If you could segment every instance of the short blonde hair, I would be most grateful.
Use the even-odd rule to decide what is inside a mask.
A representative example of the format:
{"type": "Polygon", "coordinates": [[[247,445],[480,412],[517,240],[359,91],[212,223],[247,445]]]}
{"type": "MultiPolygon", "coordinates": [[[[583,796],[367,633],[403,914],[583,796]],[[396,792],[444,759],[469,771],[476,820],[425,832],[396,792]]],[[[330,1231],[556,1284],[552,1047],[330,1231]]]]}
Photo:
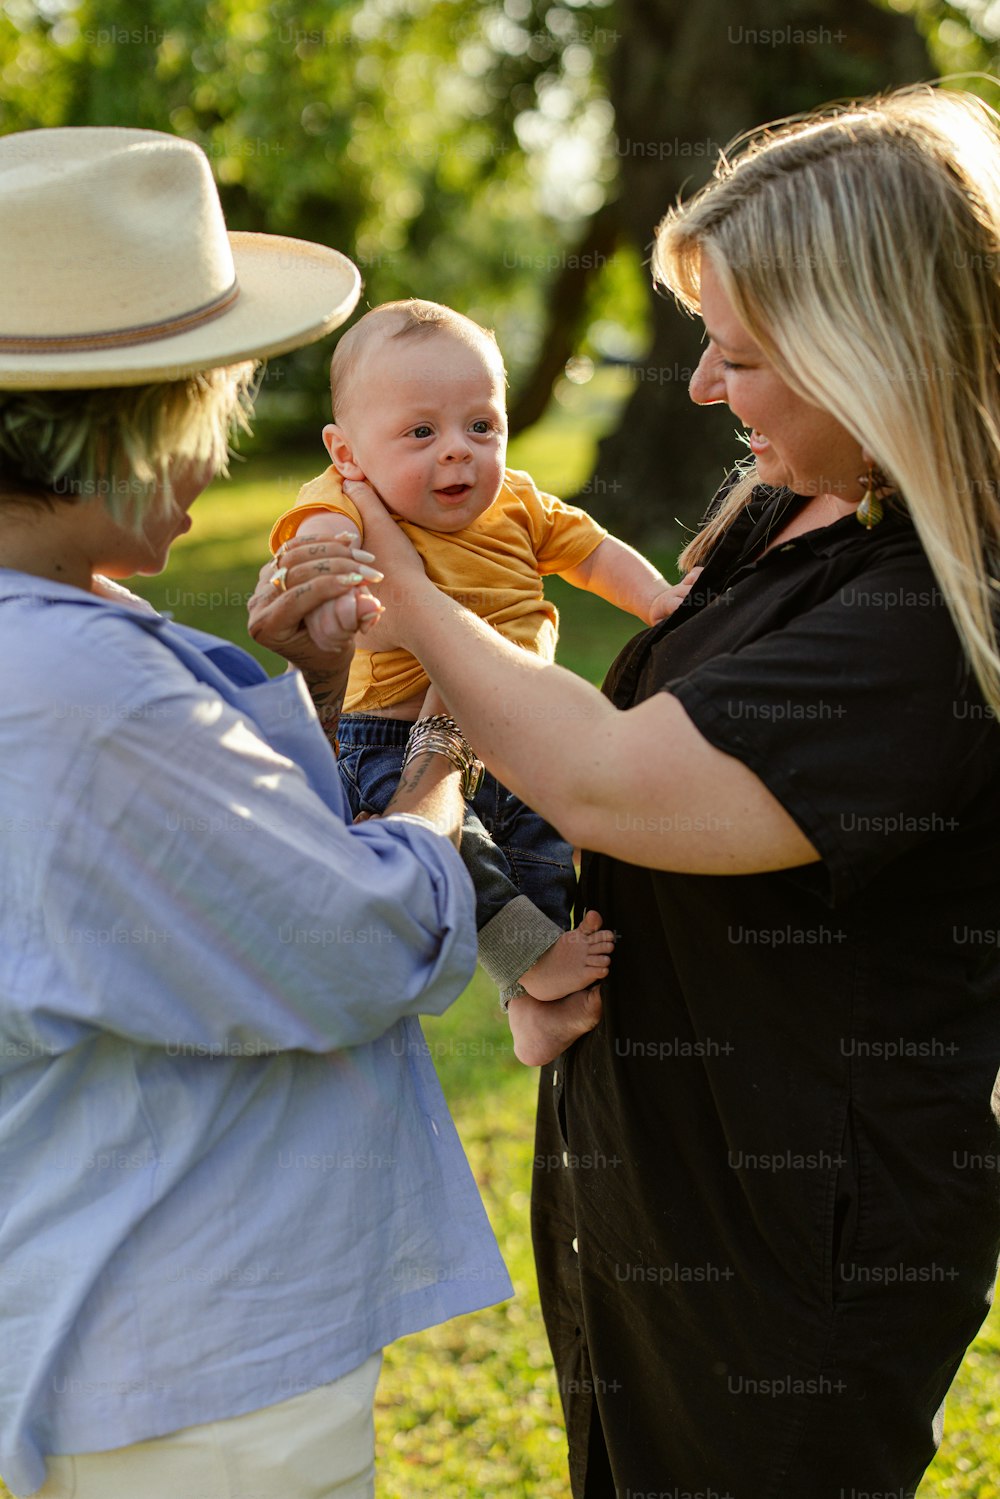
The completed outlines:
{"type": "Polygon", "coordinates": [[[471,346],[483,349],[496,364],[506,380],[504,362],[493,330],[483,328],[473,320],[445,305],[417,298],[411,298],[381,304],[364,315],[339,339],[332,358],[330,375],[333,416],[336,422],[342,416],[353,379],[364,352],[378,338],[426,337],[434,333],[446,332],[471,346]]]}
{"type": "Polygon", "coordinates": [[[257,365],[252,361],[195,374],[182,380],[141,386],[52,391],[0,390],[0,496],[72,501],[100,495],[114,518],[123,525],[138,528],[158,492],[164,505],[170,500],[170,465],[176,461],[210,465],[216,473],[228,472],[229,441],[250,428],[257,365]]]}
{"type": "MultiPolygon", "coordinates": [[[[890,478],[916,528],[987,702],[1000,710],[1000,660],[996,631],[1000,545],[1000,149],[997,114],[974,96],[923,85],[761,132],[733,160],[721,159],[714,180],[659,225],[653,263],[655,277],[690,311],[699,308],[701,256],[707,253],[741,321],[790,388],[838,419],[890,478]]],[[[728,497],[719,514],[682,554],[685,568],[701,560],[744,506],[758,478],[752,466],[728,497]]]]}

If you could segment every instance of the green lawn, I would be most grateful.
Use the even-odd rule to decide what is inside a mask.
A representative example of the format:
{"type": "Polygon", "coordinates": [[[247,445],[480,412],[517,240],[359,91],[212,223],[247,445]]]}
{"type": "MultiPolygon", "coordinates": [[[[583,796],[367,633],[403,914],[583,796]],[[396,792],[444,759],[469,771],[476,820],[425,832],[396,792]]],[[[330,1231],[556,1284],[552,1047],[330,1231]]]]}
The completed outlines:
{"type": "MultiPolygon", "coordinates": [[[[513,1301],[407,1339],[388,1350],[378,1397],[379,1499],[490,1499],[499,1495],[534,1499],[568,1499],[562,1424],[534,1280],[527,1224],[536,1074],[515,1062],[505,1022],[481,974],[447,1015],[424,1026],[457,1124],[517,1290],[513,1301]]],[[[266,552],[266,536],[271,518],[293,500],[299,483],[317,469],[323,453],[316,449],[290,458],[253,461],[198,502],[194,532],[177,545],[168,574],[142,583],[141,591],[178,619],[245,643],[245,602],[266,552]]],[[[970,1353],[949,1403],[945,1444],[919,1495],[925,1499],[1000,1499],[1000,1401],[1000,1312],[996,1313],[970,1353]]],[[[614,392],[604,389],[585,429],[562,412],[535,428],[512,452],[512,464],[529,468],[542,486],[567,494],[587,474],[595,436],[609,412],[614,392]]],[[[564,615],[560,660],[594,681],[635,627],[633,620],[555,581],[552,591],[564,615]]],[[[279,663],[264,653],[271,670],[279,663]]]]}

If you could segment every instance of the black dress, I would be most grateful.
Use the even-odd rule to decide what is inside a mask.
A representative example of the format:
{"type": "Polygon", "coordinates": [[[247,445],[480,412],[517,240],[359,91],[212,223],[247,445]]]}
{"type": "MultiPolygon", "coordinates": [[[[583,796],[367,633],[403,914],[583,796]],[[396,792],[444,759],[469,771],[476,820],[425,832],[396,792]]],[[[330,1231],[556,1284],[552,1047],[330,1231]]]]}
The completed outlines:
{"type": "MultiPolygon", "coordinates": [[[[730,877],[661,873],[599,855],[585,859],[582,899],[620,933],[600,1026],[542,1073],[533,1201],[533,1226],[543,1305],[568,1426],[575,1498],[854,1499],[871,1492],[909,1499],[940,1441],[942,1399],[990,1304],[1000,1241],[1000,1134],[990,1101],[1000,1058],[1000,732],[965,665],[957,636],[912,525],[893,510],[869,533],[851,516],[755,557],[802,500],[763,488],[714,552],[693,594],[673,618],[633,639],[613,666],[604,691],[623,709],[663,690],[673,692],[707,741],[751,767],[821,853],[821,862],[776,873],[730,877]]],[[[652,807],[621,812],[623,818],[670,830],[652,807]]]]}

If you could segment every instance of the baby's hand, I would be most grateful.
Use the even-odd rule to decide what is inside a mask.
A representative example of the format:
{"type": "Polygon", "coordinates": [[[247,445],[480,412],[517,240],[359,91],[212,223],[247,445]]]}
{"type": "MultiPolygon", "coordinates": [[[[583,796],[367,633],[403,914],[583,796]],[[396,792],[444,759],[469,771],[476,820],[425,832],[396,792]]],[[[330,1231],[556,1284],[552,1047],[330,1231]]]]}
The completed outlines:
{"type": "Polygon", "coordinates": [[[687,596],[703,569],[700,565],[688,572],[680,583],[666,588],[652,599],[647,617],[647,624],[653,625],[673,614],[687,596]]]}
{"type": "Polygon", "coordinates": [[[350,593],[322,604],[303,617],[303,623],[313,643],[325,654],[338,654],[350,644],[352,636],[357,632],[365,634],[374,626],[381,608],[379,602],[366,587],[359,587],[350,593]]]}

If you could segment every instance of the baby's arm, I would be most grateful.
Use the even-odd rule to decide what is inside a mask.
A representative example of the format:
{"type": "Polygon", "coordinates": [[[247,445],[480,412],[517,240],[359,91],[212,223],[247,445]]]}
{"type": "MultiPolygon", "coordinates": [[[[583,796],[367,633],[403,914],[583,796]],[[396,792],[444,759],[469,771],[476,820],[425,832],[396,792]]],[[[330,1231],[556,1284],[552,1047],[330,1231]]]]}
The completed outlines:
{"type": "Polygon", "coordinates": [[[346,514],[325,510],[311,510],[305,509],[301,520],[295,530],[296,536],[314,537],[318,540],[335,540],[349,537],[349,546],[359,549],[362,544],[361,535],[356,524],[346,514]]]}
{"type": "Polygon", "coordinates": [[[569,583],[598,595],[607,601],[651,625],[673,613],[683,601],[701,570],[693,569],[678,585],[671,585],[649,561],[631,547],[613,536],[607,536],[580,564],[559,574],[569,583]]]}

